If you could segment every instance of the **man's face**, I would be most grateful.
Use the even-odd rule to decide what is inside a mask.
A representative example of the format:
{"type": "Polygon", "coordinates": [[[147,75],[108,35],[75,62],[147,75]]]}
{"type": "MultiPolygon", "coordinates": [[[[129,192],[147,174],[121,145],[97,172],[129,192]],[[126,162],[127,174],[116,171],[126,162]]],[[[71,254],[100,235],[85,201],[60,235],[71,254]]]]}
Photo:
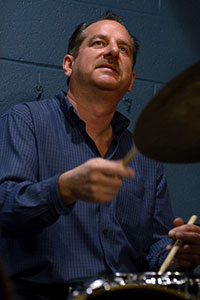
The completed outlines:
{"type": "Polygon", "coordinates": [[[91,86],[91,85],[104,90],[117,90],[125,92],[131,89],[135,75],[132,69],[133,62],[132,59],[132,44],[130,36],[125,27],[116,21],[106,20],[102,20],[91,25],[85,30],[86,36],[80,47],[78,56],[76,58],[73,62],[72,69],[72,79],[74,79],[76,83],[83,84],[85,88],[87,85],[91,86]]]}

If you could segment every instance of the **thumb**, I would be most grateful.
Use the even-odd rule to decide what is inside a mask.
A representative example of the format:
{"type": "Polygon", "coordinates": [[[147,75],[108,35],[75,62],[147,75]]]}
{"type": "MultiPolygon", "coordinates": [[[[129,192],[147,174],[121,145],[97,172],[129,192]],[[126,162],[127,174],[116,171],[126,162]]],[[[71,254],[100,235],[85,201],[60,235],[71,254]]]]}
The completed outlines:
{"type": "Polygon", "coordinates": [[[173,223],[174,227],[176,227],[180,226],[184,224],[183,220],[180,218],[176,218],[173,223]]]}

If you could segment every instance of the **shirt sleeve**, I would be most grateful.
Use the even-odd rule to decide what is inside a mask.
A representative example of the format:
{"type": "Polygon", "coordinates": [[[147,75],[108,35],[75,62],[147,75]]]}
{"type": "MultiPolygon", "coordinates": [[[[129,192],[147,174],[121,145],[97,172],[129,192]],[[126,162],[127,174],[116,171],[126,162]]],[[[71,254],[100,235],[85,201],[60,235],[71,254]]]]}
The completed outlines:
{"type": "Polygon", "coordinates": [[[25,105],[20,105],[21,111],[12,111],[2,116],[0,120],[0,138],[1,142],[0,155],[0,212],[1,234],[8,235],[20,235],[26,232],[36,232],[40,231],[45,227],[57,221],[60,215],[66,215],[71,211],[72,206],[66,207],[63,205],[58,192],[58,180],[59,174],[41,181],[39,179],[39,169],[37,147],[37,140],[35,136],[33,123],[30,115],[25,105]]]}
{"type": "Polygon", "coordinates": [[[173,224],[173,218],[174,218],[168,191],[166,177],[164,173],[163,166],[160,164],[158,164],[157,181],[157,188],[155,197],[156,197],[155,207],[154,214],[152,222],[153,242],[150,248],[147,258],[149,265],[150,270],[158,271],[162,263],[168,254],[166,250],[166,246],[171,243],[171,240],[166,233],[172,228],[173,224]]]}

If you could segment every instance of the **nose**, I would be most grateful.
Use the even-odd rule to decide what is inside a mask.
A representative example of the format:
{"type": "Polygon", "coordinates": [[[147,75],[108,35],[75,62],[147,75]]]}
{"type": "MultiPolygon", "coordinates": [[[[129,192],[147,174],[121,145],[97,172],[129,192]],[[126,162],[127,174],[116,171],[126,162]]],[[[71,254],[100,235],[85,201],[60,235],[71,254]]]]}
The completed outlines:
{"type": "Polygon", "coordinates": [[[106,48],[106,52],[105,56],[114,58],[118,58],[119,54],[119,48],[117,43],[115,42],[110,42],[106,48]]]}

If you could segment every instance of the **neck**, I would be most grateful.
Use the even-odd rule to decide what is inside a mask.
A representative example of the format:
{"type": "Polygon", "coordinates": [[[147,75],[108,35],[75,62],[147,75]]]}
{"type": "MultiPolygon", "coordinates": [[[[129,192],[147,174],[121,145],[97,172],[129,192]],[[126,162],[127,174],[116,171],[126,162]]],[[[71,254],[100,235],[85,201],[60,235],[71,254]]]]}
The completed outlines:
{"type": "Polygon", "coordinates": [[[111,122],[116,109],[117,104],[109,98],[104,93],[104,97],[102,98],[103,95],[99,96],[95,95],[91,100],[91,94],[90,97],[85,97],[82,93],[81,97],[77,97],[72,93],[70,89],[69,89],[67,97],[70,102],[76,110],[80,118],[85,122],[87,134],[90,136],[96,145],[102,157],[104,157],[112,140],[113,136],[111,122]]]}

